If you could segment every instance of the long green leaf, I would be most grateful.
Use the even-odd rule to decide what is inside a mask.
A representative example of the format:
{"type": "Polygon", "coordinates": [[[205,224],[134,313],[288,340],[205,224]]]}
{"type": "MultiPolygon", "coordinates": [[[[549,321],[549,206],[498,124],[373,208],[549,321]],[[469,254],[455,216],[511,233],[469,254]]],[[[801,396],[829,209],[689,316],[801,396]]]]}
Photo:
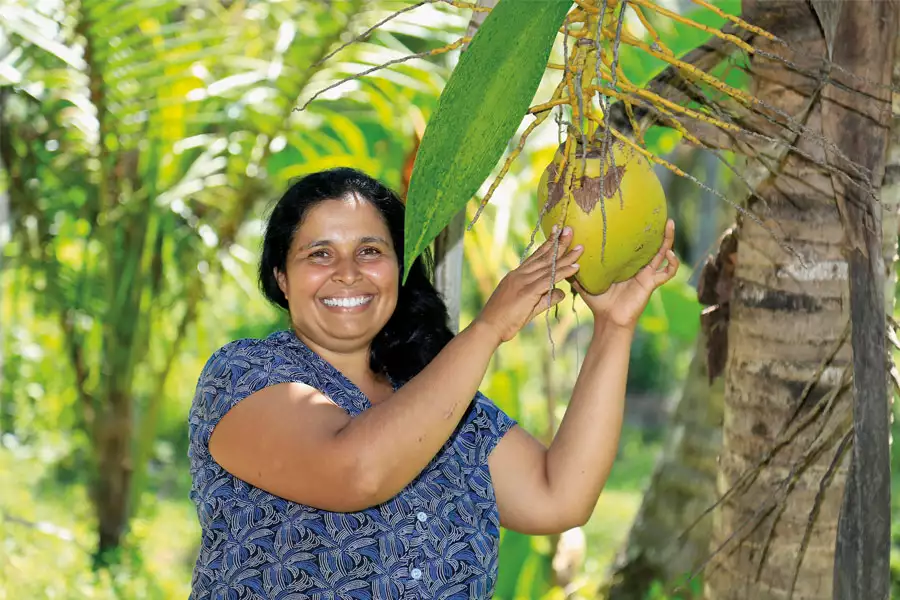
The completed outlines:
{"type": "Polygon", "coordinates": [[[441,96],[439,104],[427,127],[413,168],[407,200],[404,278],[413,262],[476,192],[499,160],[525,114],[539,84],[560,25],[572,4],[571,0],[502,0],[491,12],[461,57],[441,96]]]}

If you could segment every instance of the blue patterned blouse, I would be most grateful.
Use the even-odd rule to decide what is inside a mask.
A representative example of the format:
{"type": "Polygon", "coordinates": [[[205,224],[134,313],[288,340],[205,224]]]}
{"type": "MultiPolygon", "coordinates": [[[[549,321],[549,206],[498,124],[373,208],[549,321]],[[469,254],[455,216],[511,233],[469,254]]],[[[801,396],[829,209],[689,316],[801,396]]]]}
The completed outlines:
{"type": "Polygon", "coordinates": [[[497,575],[499,535],[499,517],[487,462],[490,451],[516,422],[479,393],[453,435],[418,477],[392,500],[356,513],[332,512],[294,503],[263,491],[229,474],[212,459],[207,446],[214,427],[230,408],[259,389],[282,382],[303,382],[321,391],[350,414],[356,416],[371,406],[364,393],[289,331],[281,331],[263,340],[245,339],[232,342],[214,353],[201,373],[189,417],[192,499],[196,505],[203,537],[192,579],[191,600],[239,600],[434,599],[491,598],[497,575]]]}

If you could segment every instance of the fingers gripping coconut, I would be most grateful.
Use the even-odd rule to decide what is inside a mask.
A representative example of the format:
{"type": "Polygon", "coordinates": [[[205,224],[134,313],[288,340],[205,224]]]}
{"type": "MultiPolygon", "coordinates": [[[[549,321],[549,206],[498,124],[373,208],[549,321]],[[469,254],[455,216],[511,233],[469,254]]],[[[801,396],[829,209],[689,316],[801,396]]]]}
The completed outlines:
{"type": "Polygon", "coordinates": [[[567,227],[560,233],[559,244],[554,243],[555,237],[547,240],[517,268],[509,272],[501,281],[489,299],[478,318],[480,322],[490,325],[497,334],[501,342],[509,341],[523,327],[537,315],[562,301],[564,294],[559,288],[548,292],[547,281],[552,278],[554,284],[576,274],[580,268],[576,261],[584,249],[579,245],[570,246],[573,231],[567,227]]]}
{"type": "Polygon", "coordinates": [[[674,238],[674,223],[670,219],[666,224],[663,243],[647,265],[642,268],[632,277],[624,281],[612,283],[602,294],[594,295],[587,292],[576,280],[572,280],[573,287],[594,314],[596,322],[611,325],[629,330],[634,329],[654,290],[672,279],[679,269],[679,262],[672,249],[674,238]]]}

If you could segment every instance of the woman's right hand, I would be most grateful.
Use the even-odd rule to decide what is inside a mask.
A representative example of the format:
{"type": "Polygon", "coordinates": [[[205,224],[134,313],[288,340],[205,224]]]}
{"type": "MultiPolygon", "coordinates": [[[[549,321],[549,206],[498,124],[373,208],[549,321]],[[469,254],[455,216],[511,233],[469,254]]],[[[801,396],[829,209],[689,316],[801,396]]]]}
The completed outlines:
{"type": "MultiPolygon", "coordinates": [[[[545,242],[517,268],[511,271],[502,279],[475,321],[491,328],[498,336],[501,343],[510,340],[533,318],[563,300],[565,296],[564,291],[554,288],[550,292],[550,283],[554,254],[553,250],[556,233],[556,228],[545,242]]],[[[580,266],[575,262],[584,250],[581,244],[569,249],[572,238],[572,228],[565,227],[559,237],[559,243],[556,255],[556,268],[553,279],[553,285],[564,279],[574,276],[580,266]]]]}

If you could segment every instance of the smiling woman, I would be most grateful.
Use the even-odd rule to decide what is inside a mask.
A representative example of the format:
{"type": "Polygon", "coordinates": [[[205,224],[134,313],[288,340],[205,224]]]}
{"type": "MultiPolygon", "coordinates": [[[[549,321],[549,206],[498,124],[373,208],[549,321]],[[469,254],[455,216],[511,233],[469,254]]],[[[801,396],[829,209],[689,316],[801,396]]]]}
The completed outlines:
{"type": "Polygon", "coordinates": [[[279,288],[286,298],[291,315],[296,315],[294,325],[304,343],[316,349],[346,347],[350,349],[361,341],[374,338],[387,322],[396,308],[398,269],[386,225],[373,205],[352,195],[346,199],[328,200],[310,211],[294,238],[284,270],[275,272],[279,288]]]}
{"type": "Polygon", "coordinates": [[[400,259],[403,255],[404,207],[395,194],[370,177],[351,169],[336,169],[307,176],[292,186],[277,204],[267,225],[260,267],[260,285],[267,298],[289,311],[292,327],[262,340],[238,339],[215,352],[201,373],[190,414],[192,493],[202,530],[202,543],[192,582],[192,599],[347,598],[490,598],[496,580],[500,525],[526,533],[561,532],[587,520],[611,467],[619,436],[629,348],[636,323],[653,290],[673,277],[678,264],[670,250],[674,233],[671,223],[661,250],[644,270],[598,297],[579,292],[595,315],[595,333],[560,430],[548,450],[477,391],[493,353],[534,317],[564,298],[561,290],[546,293],[551,276],[558,282],[577,273],[581,246],[569,247],[572,231],[553,232],[560,241],[555,254],[553,237],[503,279],[477,318],[455,338],[447,327],[447,311],[419,258],[401,286],[400,259]]]}
{"type": "MultiPolygon", "coordinates": [[[[260,268],[260,279],[263,291],[270,301],[288,310],[297,336],[316,351],[342,363],[342,358],[331,354],[352,354],[371,349],[374,371],[406,379],[416,374],[453,337],[447,326],[446,308],[429,280],[422,260],[417,261],[404,287],[399,286],[399,259],[403,252],[404,207],[389,189],[361,173],[348,169],[339,169],[309,176],[294,185],[276,206],[269,220],[260,268]],[[399,344],[406,346],[407,354],[401,357],[393,349],[399,344]]],[[[357,371],[365,362],[354,361],[353,366],[339,365],[357,371]]]]}

